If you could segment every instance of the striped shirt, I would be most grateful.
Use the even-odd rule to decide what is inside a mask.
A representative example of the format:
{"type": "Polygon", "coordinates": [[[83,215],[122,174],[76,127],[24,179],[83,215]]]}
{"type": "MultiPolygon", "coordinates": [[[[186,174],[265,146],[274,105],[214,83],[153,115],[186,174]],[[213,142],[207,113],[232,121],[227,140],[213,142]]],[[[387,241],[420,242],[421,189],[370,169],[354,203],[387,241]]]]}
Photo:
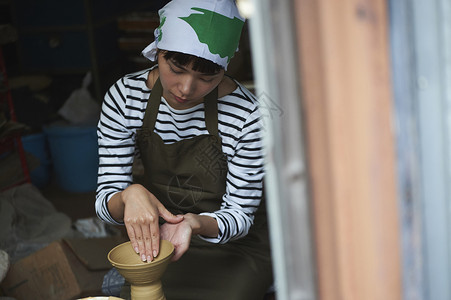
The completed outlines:
{"type": "MultiPolygon", "coordinates": [[[[262,195],[262,182],[264,174],[264,162],[262,144],[262,124],[257,99],[244,87],[237,82],[237,88],[231,93],[218,99],[218,129],[222,144],[222,151],[227,156],[228,169],[225,192],[219,211],[201,213],[217,219],[219,235],[213,238],[200,237],[212,243],[223,243],[245,236],[253,223],[254,214],[260,203],[262,195]]],[[[98,182],[95,207],[97,215],[104,221],[114,224],[123,224],[114,220],[107,209],[107,203],[112,196],[133,183],[132,170],[134,158],[138,153],[136,146],[136,131],[141,128],[146,108],[151,91],[146,85],[147,78],[151,69],[126,75],[116,82],[106,93],[98,126],[99,159],[98,182]]],[[[201,103],[191,108],[183,110],[172,109],[162,97],[155,127],[155,131],[165,143],[172,143],[199,135],[209,134],[205,124],[204,104],[201,103]]]]}

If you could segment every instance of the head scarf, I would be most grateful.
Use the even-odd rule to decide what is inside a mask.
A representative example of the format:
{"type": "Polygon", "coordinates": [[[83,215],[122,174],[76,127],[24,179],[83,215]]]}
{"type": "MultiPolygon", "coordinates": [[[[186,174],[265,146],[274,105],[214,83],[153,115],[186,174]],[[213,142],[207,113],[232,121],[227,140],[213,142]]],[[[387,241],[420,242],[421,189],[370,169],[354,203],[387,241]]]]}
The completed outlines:
{"type": "Polygon", "coordinates": [[[143,55],[152,61],[156,60],[157,49],[180,52],[197,56],[211,61],[221,66],[226,69],[228,64],[236,51],[238,51],[238,45],[242,28],[244,24],[244,19],[240,15],[234,0],[173,0],[159,10],[160,21],[160,25],[154,32],[155,40],[142,51],[143,55]]]}

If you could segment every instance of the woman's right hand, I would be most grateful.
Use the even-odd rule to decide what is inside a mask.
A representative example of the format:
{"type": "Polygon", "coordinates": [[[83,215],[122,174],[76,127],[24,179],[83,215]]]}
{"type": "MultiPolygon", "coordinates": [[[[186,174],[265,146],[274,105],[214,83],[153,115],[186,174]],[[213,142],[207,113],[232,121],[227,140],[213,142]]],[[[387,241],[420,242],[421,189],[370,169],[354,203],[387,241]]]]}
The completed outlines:
{"type": "Polygon", "coordinates": [[[135,251],[140,254],[143,261],[151,261],[158,255],[160,242],[159,221],[160,216],[167,222],[173,224],[180,223],[183,219],[183,215],[174,215],[166,209],[156,197],[140,184],[133,184],[121,192],[121,197],[124,207],[123,218],[130,241],[135,251]]]}

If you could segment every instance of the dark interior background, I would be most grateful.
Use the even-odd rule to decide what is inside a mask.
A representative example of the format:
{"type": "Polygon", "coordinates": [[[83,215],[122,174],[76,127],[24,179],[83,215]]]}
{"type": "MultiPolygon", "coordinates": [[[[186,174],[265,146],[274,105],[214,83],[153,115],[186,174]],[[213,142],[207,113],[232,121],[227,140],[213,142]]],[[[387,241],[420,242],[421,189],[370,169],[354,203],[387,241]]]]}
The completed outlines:
{"type": "MultiPolygon", "coordinates": [[[[158,25],[157,11],[169,1],[162,0],[151,1],[135,0],[74,0],[68,1],[46,0],[0,0],[0,25],[10,24],[17,35],[15,40],[1,45],[13,96],[18,121],[30,125],[33,131],[40,131],[42,126],[59,118],[55,113],[74,90],[80,87],[82,80],[88,71],[92,73],[93,81],[89,88],[93,96],[100,103],[107,89],[118,79],[126,73],[137,71],[151,66],[151,62],[140,55],[141,50],[153,40],[153,31],[158,25]]],[[[228,73],[240,81],[248,82],[252,81],[252,74],[247,23],[241,41],[240,50],[230,64],[228,73]]]]}

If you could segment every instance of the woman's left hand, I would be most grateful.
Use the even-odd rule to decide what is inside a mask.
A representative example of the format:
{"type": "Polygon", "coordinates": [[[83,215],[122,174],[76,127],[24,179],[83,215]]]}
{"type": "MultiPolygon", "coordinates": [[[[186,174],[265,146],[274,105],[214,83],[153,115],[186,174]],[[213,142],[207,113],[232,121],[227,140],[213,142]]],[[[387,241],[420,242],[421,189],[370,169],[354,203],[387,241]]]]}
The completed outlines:
{"type": "Polygon", "coordinates": [[[160,237],[171,242],[175,248],[174,255],[172,259],[174,261],[178,260],[188,249],[189,247],[192,235],[196,235],[199,234],[208,237],[216,237],[218,234],[218,228],[217,221],[210,216],[188,213],[183,216],[183,220],[179,223],[166,223],[160,226],[160,237]]]}
{"type": "MultiPolygon", "coordinates": [[[[173,244],[175,249],[174,254],[172,261],[176,261],[188,250],[191,239],[193,233],[193,229],[189,219],[187,221],[186,217],[182,222],[174,224],[166,223],[160,226],[160,234],[161,238],[169,241],[173,244]]],[[[186,216],[190,214],[184,215],[186,216]]]]}

